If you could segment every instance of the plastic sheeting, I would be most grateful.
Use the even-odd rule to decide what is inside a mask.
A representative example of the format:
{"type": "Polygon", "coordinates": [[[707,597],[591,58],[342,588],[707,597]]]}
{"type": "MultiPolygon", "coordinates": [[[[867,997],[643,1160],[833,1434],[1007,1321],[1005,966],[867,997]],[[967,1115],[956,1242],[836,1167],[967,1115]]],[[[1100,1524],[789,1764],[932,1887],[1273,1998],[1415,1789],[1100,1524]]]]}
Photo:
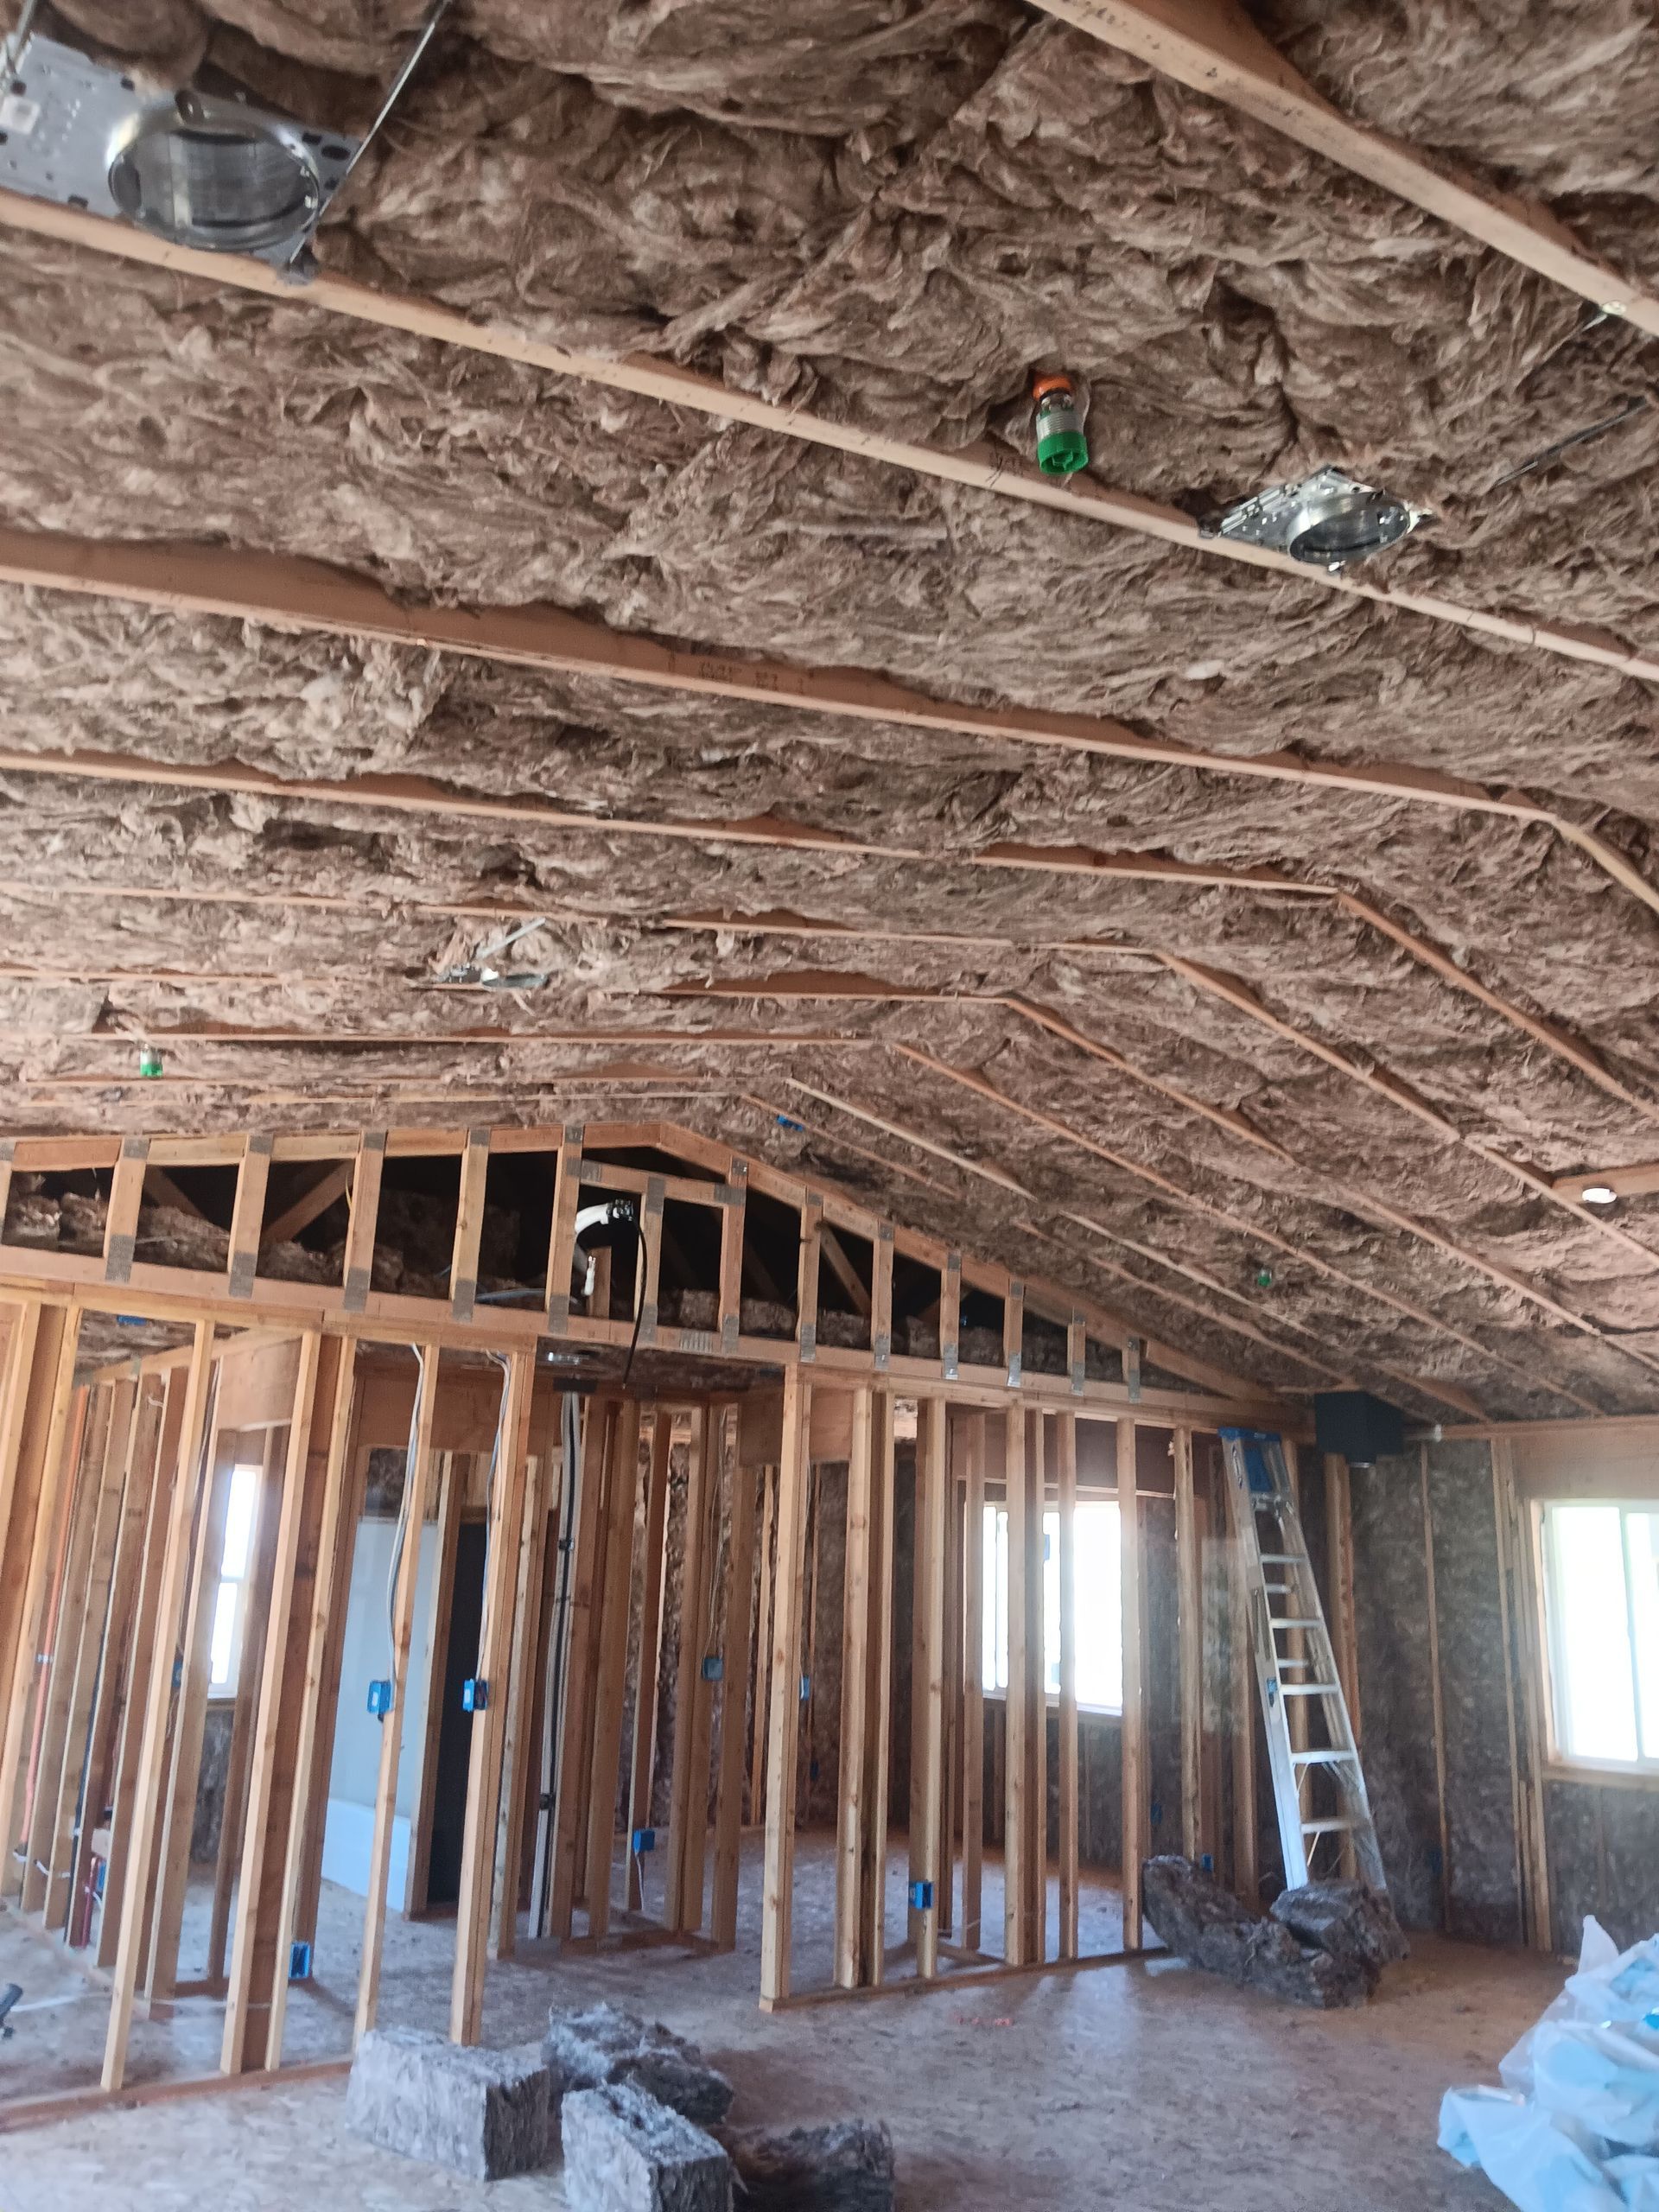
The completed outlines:
{"type": "Polygon", "coordinates": [[[1465,2166],[1481,2170],[1523,2212],[1659,2212],[1659,1935],[1620,1953],[1596,1921],[1587,1917],[1579,1967],[1556,2000],[1500,2063],[1501,2088],[1478,2087],[1447,2091],[1441,2106],[1440,2145],[1465,2166]]]}

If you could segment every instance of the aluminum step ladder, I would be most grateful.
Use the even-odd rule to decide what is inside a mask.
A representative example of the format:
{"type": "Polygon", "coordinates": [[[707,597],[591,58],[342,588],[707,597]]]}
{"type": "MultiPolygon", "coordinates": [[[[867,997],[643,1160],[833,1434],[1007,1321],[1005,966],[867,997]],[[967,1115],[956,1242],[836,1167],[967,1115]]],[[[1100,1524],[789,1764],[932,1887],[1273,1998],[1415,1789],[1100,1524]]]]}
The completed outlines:
{"type": "Polygon", "coordinates": [[[1332,1876],[1349,1866],[1369,1886],[1385,1891],[1386,1882],[1359,1755],[1280,1437],[1276,1433],[1222,1427],[1233,1529],[1241,1547],[1243,1574],[1287,1887],[1332,1876]],[[1322,1716],[1325,1743],[1309,1745],[1313,1728],[1290,1724],[1293,1704],[1309,1718],[1322,1716]]]}

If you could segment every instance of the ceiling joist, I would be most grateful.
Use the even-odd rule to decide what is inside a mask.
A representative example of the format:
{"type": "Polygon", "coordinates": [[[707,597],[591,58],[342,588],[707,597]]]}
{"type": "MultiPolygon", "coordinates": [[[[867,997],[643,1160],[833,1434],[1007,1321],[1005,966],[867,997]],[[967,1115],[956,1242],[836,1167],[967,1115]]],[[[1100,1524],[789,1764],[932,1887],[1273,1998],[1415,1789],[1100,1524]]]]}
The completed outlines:
{"type": "Polygon", "coordinates": [[[1548,207],[1476,180],[1438,156],[1432,161],[1389,135],[1351,118],[1318,92],[1259,30],[1236,0],[1034,0],[1042,11],[1144,62],[1190,88],[1235,108],[1554,283],[1651,334],[1659,334],[1659,297],[1636,278],[1594,257],[1548,207]]]}
{"type": "Polygon", "coordinates": [[[1548,654],[1598,664],[1642,680],[1659,680],[1659,658],[1636,649],[1600,629],[1497,613],[1430,594],[1376,585],[1303,564],[1272,550],[1200,532],[1195,519],[1178,508],[1102,485],[1084,472],[1061,479],[1045,475],[1004,445],[984,441],[952,449],[899,439],[856,423],[833,420],[803,406],[779,404],[650,356],[633,354],[613,359],[577,354],[497,321],[472,317],[435,302],[383,291],[325,271],[298,289],[260,260],[182,247],[137,227],[0,190],[0,225],[104,255],[163,269],[212,286],[258,294],[285,307],[304,307],[641,397],[928,477],[1134,532],[1204,556],[1291,576],[1306,588],[1331,591],[1548,654]]]}

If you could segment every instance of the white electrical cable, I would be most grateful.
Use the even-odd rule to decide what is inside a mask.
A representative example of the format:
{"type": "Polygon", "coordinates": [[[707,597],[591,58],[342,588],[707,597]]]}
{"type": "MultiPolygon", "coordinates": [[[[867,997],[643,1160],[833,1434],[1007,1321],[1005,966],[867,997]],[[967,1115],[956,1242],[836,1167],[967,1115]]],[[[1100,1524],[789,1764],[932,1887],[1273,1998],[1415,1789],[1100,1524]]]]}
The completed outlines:
{"type": "Polygon", "coordinates": [[[420,1346],[411,1346],[418,1368],[417,1383],[412,1408],[405,1462],[404,1478],[392,1554],[388,1576],[386,1600],[389,1647],[392,1679],[396,1676],[397,1634],[395,1592],[407,1537],[408,1522],[415,1484],[415,1465],[418,1431],[428,1382],[426,1355],[420,1346]]]}
{"type": "MultiPolygon", "coordinates": [[[[3,42],[0,42],[0,74],[9,78],[22,56],[39,0],[25,0],[16,25],[3,42]]],[[[0,85],[0,93],[7,88],[0,85]]]]}

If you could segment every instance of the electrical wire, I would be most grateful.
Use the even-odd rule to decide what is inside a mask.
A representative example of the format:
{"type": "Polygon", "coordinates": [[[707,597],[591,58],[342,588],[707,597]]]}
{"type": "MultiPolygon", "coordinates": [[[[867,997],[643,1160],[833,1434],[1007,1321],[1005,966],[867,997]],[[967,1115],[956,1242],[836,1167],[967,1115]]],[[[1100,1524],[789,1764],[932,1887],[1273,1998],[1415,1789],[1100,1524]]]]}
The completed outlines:
{"type": "Polygon", "coordinates": [[[553,1812],[556,1800],[558,1748],[563,1739],[562,1702],[564,1684],[568,1616],[580,1468],[579,1402],[574,1391],[563,1393],[561,1427],[563,1474],[559,1541],[559,1580],[550,1637],[549,1681],[544,1700],[542,1765],[543,1810],[549,1816],[542,1825],[540,1840],[539,1889],[540,1906],[535,1934],[538,1938],[545,1935],[553,1841],[553,1812]]]}
{"type": "Polygon", "coordinates": [[[410,1346],[417,1363],[418,1376],[411,1412],[403,1490],[387,1584],[386,1602],[390,1662],[392,1678],[396,1676],[397,1634],[395,1592],[407,1538],[407,1531],[415,1485],[415,1467],[418,1430],[428,1381],[426,1354],[419,1345],[410,1346]]]}
{"type": "Polygon", "coordinates": [[[12,31],[0,46],[0,75],[9,78],[22,57],[39,0],[25,0],[19,18],[12,31]]]}

